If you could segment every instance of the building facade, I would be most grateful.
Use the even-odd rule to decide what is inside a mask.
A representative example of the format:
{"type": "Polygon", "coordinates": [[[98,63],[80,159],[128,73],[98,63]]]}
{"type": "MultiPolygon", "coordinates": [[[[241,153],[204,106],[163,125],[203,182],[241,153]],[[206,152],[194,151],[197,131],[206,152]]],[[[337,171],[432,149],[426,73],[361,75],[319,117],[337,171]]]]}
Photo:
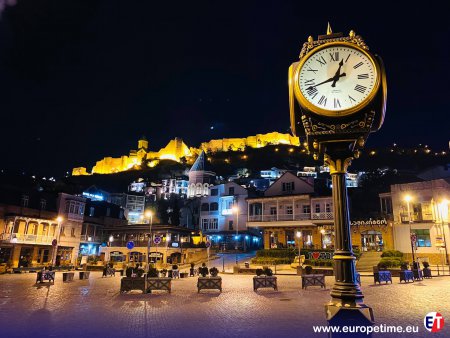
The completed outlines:
{"type": "MultiPolygon", "coordinates": [[[[247,199],[248,209],[247,226],[262,232],[264,237],[264,249],[284,248],[325,249],[334,249],[334,209],[332,196],[315,196],[314,187],[310,180],[300,178],[288,171],[265,191],[264,196],[247,199]]],[[[351,225],[352,231],[351,235],[353,246],[363,251],[381,251],[385,249],[393,249],[392,226],[384,219],[353,220],[351,225]]]]}
{"type": "Polygon", "coordinates": [[[229,182],[224,184],[216,185],[210,187],[209,195],[201,198],[200,203],[200,229],[204,235],[209,237],[213,245],[223,249],[231,249],[236,248],[242,250],[247,250],[253,248],[257,248],[261,245],[259,232],[253,230],[249,231],[247,228],[247,205],[246,200],[248,196],[248,190],[233,182],[229,182]]]}
{"type": "Polygon", "coordinates": [[[392,218],[393,224],[395,249],[403,252],[408,260],[411,261],[413,253],[416,259],[424,261],[428,261],[434,264],[448,264],[449,260],[448,248],[450,244],[449,221],[449,215],[448,208],[450,197],[450,179],[443,179],[392,185],[389,192],[380,194],[380,201],[381,211],[392,218]]]}

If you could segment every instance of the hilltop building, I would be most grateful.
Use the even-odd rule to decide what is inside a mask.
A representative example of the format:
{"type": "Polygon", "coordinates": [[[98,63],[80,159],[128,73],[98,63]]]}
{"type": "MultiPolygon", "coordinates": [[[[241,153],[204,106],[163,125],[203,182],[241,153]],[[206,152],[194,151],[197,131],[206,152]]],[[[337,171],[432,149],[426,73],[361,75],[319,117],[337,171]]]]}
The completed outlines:
{"type": "Polygon", "coordinates": [[[200,149],[190,148],[185,144],[181,138],[176,138],[172,140],[163,148],[156,152],[149,150],[149,144],[147,139],[143,136],[138,141],[137,150],[130,150],[129,154],[117,158],[111,157],[105,157],[101,160],[97,161],[91,172],[87,171],[86,167],[81,167],[73,168],[72,173],[73,176],[96,174],[111,174],[132,169],[137,169],[156,166],[160,160],[166,159],[180,162],[182,158],[191,159],[202,151],[206,153],[224,151],[222,152],[243,150],[247,147],[256,148],[260,148],[269,145],[283,144],[296,146],[300,145],[299,138],[290,135],[277,132],[273,132],[265,134],[260,134],[243,138],[226,138],[202,143],[200,149]]]}

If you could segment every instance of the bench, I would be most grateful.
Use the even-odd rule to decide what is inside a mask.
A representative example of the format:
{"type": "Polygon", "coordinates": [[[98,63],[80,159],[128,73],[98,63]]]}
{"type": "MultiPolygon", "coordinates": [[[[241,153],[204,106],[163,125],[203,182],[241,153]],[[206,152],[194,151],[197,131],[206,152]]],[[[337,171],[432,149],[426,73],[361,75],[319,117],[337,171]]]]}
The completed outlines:
{"type": "Polygon", "coordinates": [[[406,283],[410,282],[414,282],[414,276],[413,271],[409,270],[404,270],[400,271],[400,284],[403,280],[406,283]]]}
{"type": "Polygon", "coordinates": [[[43,283],[47,281],[48,282],[54,284],[55,278],[55,272],[53,271],[39,271],[37,274],[36,284],[37,283],[43,283]]]}
{"type": "Polygon", "coordinates": [[[69,282],[73,281],[74,277],[74,272],[64,272],[63,275],[63,282],[69,282]]]}
{"type": "Polygon", "coordinates": [[[140,290],[144,293],[146,293],[146,284],[145,277],[122,277],[121,282],[120,292],[122,293],[131,291],[132,290],[140,290]]]}
{"type": "Polygon", "coordinates": [[[171,286],[172,279],[167,277],[158,278],[154,277],[151,277],[147,278],[147,284],[146,293],[151,293],[152,290],[163,290],[167,291],[171,294],[171,286]]]}
{"type": "Polygon", "coordinates": [[[374,282],[376,285],[377,281],[380,285],[381,283],[382,282],[386,282],[386,284],[390,281],[392,285],[392,276],[390,271],[386,271],[380,270],[382,271],[374,272],[374,282]]]}
{"type": "Polygon", "coordinates": [[[198,293],[203,289],[215,289],[220,290],[221,293],[222,291],[222,278],[220,277],[198,277],[198,284],[197,282],[198,293]]]}
{"type": "Polygon", "coordinates": [[[253,279],[253,288],[256,292],[258,288],[272,288],[277,291],[278,291],[277,284],[277,277],[273,276],[254,276],[253,279]]]}
{"type": "Polygon", "coordinates": [[[325,288],[325,275],[321,274],[311,274],[307,275],[302,275],[302,289],[306,289],[309,286],[321,286],[321,288],[325,288]]]}
{"type": "Polygon", "coordinates": [[[80,271],[79,274],[79,279],[81,280],[85,279],[89,279],[90,273],[90,271],[80,271]]]}

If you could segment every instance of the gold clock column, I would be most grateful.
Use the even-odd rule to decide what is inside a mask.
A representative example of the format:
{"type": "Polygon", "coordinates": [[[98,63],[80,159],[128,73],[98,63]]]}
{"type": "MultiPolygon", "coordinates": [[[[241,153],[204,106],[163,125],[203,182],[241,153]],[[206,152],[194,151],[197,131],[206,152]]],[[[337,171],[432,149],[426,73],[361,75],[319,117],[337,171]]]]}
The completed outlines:
{"type": "Polygon", "coordinates": [[[352,149],[355,142],[347,141],[333,142],[323,144],[325,148],[324,163],[329,166],[332,179],[332,188],[334,216],[335,245],[334,260],[335,283],[331,291],[332,300],[325,306],[326,310],[327,320],[334,325],[338,325],[343,322],[349,324],[349,319],[356,321],[362,325],[371,325],[374,319],[372,309],[363,304],[364,297],[356,279],[355,257],[352,249],[351,234],[348,200],[346,182],[346,176],[347,170],[353,158],[353,154],[352,149]]]}

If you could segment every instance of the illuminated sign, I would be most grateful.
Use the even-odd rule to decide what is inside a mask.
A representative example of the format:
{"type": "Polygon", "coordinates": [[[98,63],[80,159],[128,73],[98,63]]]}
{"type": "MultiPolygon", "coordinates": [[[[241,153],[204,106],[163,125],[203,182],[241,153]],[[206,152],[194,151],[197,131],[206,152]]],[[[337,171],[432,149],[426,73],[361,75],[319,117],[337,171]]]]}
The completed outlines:
{"type": "Polygon", "coordinates": [[[83,192],[82,195],[86,197],[94,200],[99,200],[101,201],[105,198],[102,195],[98,194],[93,194],[85,192],[83,192]]]}
{"type": "Polygon", "coordinates": [[[368,220],[352,221],[351,224],[353,226],[373,226],[377,225],[379,226],[383,225],[387,226],[387,221],[385,218],[381,219],[373,219],[371,218],[368,220]]]}
{"type": "Polygon", "coordinates": [[[223,209],[222,211],[222,215],[232,215],[233,213],[233,209],[223,209]]]}

